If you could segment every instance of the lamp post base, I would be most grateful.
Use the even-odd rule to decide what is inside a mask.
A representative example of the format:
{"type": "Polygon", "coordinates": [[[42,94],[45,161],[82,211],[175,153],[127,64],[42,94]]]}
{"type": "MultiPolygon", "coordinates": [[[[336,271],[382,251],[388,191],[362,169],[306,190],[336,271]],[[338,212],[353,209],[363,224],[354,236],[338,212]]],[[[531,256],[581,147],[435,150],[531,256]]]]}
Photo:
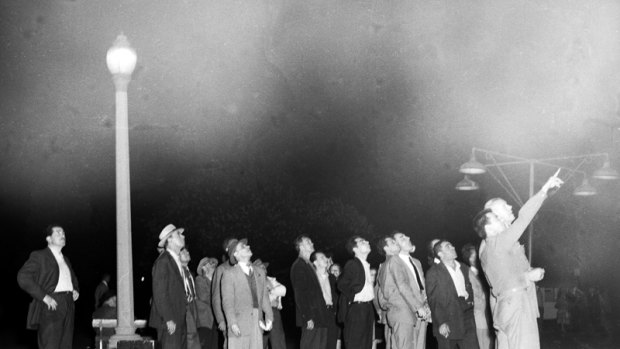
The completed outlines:
{"type": "Polygon", "coordinates": [[[110,337],[109,344],[109,348],[112,349],[114,348],[123,349],[153,348],[154,341],[145,339],[137,334],[117,334],[110,337]],[[151,343],[148,347],[146,343],[151,343]]]}

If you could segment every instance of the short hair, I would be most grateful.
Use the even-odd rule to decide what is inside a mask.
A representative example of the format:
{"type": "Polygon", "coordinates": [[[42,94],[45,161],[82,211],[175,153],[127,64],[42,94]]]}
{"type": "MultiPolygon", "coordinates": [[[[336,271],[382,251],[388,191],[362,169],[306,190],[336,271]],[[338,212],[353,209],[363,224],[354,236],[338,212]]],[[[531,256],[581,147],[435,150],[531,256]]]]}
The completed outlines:
{"type": "Polygon", "coordinates": [[[445,239],[440,239],[433,247],[433,253],[435,258],[439,258],[439,257],[438,253],[440,252],[442,248],[442,244],[449,241],[445,239]]]}
{"type": "Polygon", "coordinates": [[[347,240],[345,247],[347,251],[348,252],[352,255],[356,255],[355,254],[353,250],[356,246],[357,248],[357,243],[356,239],[360,238],[362,237],[358,235],[354,235],[347,240]]]}
{"type": "Polygon", "coordinates": [[[63,227],[58,224],[49,224],[45,229],[45,237],[51,236],[53,233],[53,229],[57,227],[61,228],[63,227]]]}
{"type": "Polygon", "coordinates": [[[471,266],[470,259],[471,255],[475,254],[476,252],[476,247],[471,243],[467,243],[462,247],[461,252],[462,259],[469,265],[471,266]]]}
{"type": "Polygon", "coordinates": [[[307,235],[303,234],[298,236],[297,236],[294,241],[295,248],[297,252],[300,252],[300,246],[304,239],[310,239],[307,235]]]}
{"type": "Polygon", "coordinates": [[[473,228],[474,230],[480,238],[484,239],[488,236],[487,235],[485,227],[488,223],[489,220],[487,214],[492,212],[491,208],[486,208],[479,212],[473,219],[473,228]]]}
{"type": "Polygon", "coordinates": [[[393,230],[389,236],[393,238],[393,239],[397,239],[395,237],[396,234],[403,234],[404,236],[404,233],[400,231],[396,230],[393,230]]]}
{"type": "Polygon", "coordinates": [[[341,270],[339,271],[342,271],[342,266],[341,268],[340,264],[336,263],[333,263],[329,268],[330,271],[333,267],[337,267],[341,270]]]}
{"type": "Polygon", "coordinates": [[[500,201],[500,200],[505,202],[505,200],[501,198],[497,197],[496,198],[492,198],[487,201],[484,206],[484,209],[490,209],[493,204],[498,201],[500,201]]]}
{"type": "Polygon", "coordinates": [[[434,246],[441,240],[437,238],[434,238],[427,243],[427,252],[428,256],[434,257],[434,246]]]}
{"type": "Polygon", "coordinates": [[[322,254],[326,256],[325,253],[319,250],[314,250],[316,251],[312,252],[309,258],[310,262],[312,263],[317,260],[317,254],[322,254]]]}
{"type": "Polygon", "coordinates": [[[387,239],[393,238],[391,236],[387,235],[385,235],[376,242],[375,246],[376,246],[378,251],[382,256],[386,256],[386,253],[384,249],[387,245],[387,239]]]}

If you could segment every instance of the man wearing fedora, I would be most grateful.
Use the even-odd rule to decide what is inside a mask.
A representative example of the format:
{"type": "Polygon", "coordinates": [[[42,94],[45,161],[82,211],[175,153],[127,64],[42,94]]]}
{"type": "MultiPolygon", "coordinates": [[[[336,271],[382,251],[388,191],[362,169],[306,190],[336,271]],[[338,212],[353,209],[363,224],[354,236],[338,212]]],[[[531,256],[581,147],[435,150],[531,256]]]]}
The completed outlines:
{"type": "Polygon", "coordinates": [[[228,257],[228,253],[231,243],[236,243],[236,239],[232,238],[226,238],[223,243],[223,248],[225,253],[223,256],[223,262],[216,269],[214,273],[212,285],[212,304],[213,310],[217,324],[217,328],[223,333],[223,349],[228,349],[227,338],[227,326],[222,305],[221,286],[221,281],[225,270],[232,268],[231,264],[228,257]]]}
{"type": "Polygon", "coordinates": [[[273,315],[266,285],[266,274],[261,268],[254,268],[249,260],[253,254],[245,238],[240,240],[232,240],[229,246],[229,253],[230,261],[234,266],[224,272],[222,279],[222,303],[228,329],[228,349],[262,349],[262,330],[268,331],[272,328],[273,315]]]}
{"type": "Polygon", "coordinates": [[[186,309],[188,301],[180,254],[185,245],[184,229],[169,224],[160,232],[158,247],[165,249],[155,261],[152,271],[152,289],[153,299],[150,317],[150,326],[156,329],[158,333],[158,338],[162,349],[185,349],[187,345],[186,309]]]}
{"type": "Polygon", "coordinates": [[[198,330],[201,346],[204,349],[214,349],[218,347],[218,333],[212,306],[212,283],[215,269],[219,263],[216,258],[205,257],[201,259],[197,268],[196,287],[196,293],[197,297],[196,301],[198,312],[199,325],[198,330]]]}

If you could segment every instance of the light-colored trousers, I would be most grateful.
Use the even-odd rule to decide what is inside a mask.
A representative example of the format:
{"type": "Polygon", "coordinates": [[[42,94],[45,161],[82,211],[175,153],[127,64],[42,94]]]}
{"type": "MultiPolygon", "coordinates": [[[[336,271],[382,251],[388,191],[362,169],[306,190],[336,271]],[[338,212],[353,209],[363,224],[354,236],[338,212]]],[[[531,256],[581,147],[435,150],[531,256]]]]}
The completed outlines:
{"type": "Polygon", "coordinates": [[[495,348],[494,341],[491,335],[490,329],[486,328],[476,328],[477,336],[478,341],[480,349],[493,349],[495,348]]]}
{"type": "Polygon", "coordinates": [[[524,289],[516,291],[509,291],[502,295],[498,298],[492,297],[491,305],[493,313],[494,326],[497,334],[497,349],[540,349],[540,344],[537,320],[538,314],[537,301],[534,293],[532,298],[531,290],[533,286],[528,289],[524,289]]]}
{"type": "Polygon", "coordinates": [[[395,323],[391,330],[391,338],[390,343],[392,349],[424,349],[426,344],[426,335],[428,322],[423,321],[419,321],[414,328],[414,324],[403,322],[395,323]]]}
{"type": "Polygon", "coordinates": [[[241,336],[235,336],[231,334],[228,337],[228,349],[263,349],[262,337],[262,333],[259,324],[259,316],[258,309],[253,309],[251,314],[252,318],[251,322],[252,326],[250,333],[241,333],[241,336]]]}

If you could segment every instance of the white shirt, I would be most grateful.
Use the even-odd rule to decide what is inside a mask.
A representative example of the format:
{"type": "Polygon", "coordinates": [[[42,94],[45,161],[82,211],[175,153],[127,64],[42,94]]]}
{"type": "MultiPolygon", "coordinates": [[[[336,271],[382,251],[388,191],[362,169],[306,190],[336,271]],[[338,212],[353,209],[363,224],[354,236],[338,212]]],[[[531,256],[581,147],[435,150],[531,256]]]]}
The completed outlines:
{"type": "Polygon", "coordinates": [[[465,284],[464,276],[460,269],[460,264],[456,261],[454,261],[455,265],[455,269],[452,269],[448,264],[444,264],[449,272],[455,286],[458,296],[461,297],[468,298],[469,295],[466,289],[465,284]]]}
{"type": "Polygon", "coordinates": [[[370,266],[368,262],[364,260],[358,258],[362,263],[365,273],[365,284],[362,290],[354,296],[354,301],[359,302],[363,302],[372,301],[374,298],[374,288],[371,282],[370,271],[370,266]]]}
{"type": "Polygon", "coordinates": [[[333,305],[333,302],[331,292],[331,287],[329,281],[329,274],[327,273],[322,274],[317,271],[317,275],[318,279],[326,305],[331,306],[333,305]]]}
{"type": "Polygon", "coordinates": [[[179,254],[178,254],[173,251],[169,249],[167,250],[173,258],[176,263],[179,270],[181,276],[184,276],[183,267],[180,260],[179,254]]]}
{"type": "Polygon", "coordinates": [[[63,256],[60,250],[56,250],[50,247],[50,249],[54,256],[59,267],[59,275],[58,282],[53,292],[58,292],[73,291],[73,287],[71,277],[71,273],[68,266],[65,261],[63,256]]]}
{"type": "Polygon", "coordinates": [[[244,273],[245,274],[249,276],[252,269],[250,265],[245,263],[239,263],[240,268],[241,268],[244,273]]]}

